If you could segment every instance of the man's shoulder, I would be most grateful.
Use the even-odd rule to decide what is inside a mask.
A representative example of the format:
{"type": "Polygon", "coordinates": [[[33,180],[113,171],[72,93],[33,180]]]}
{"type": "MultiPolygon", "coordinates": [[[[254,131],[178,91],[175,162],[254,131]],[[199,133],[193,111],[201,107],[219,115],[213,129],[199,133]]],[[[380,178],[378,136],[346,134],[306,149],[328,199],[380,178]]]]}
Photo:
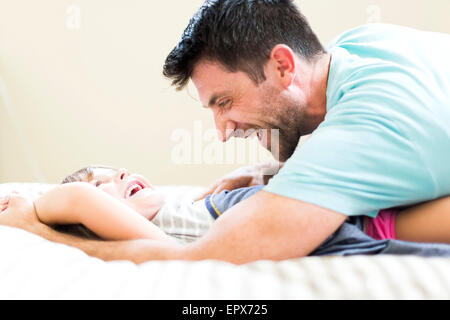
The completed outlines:
{"type": "Polygon", "coordinates": [[[429,59],[425,59],[422,55],[416,52],[416,42],[409,40],[414,37],[420,38],[424,35],[420,31],[405,27],[386,24],[368,24],[350,30],[342,34],[334,41],[329,50],[332,57],[327,89],[327,111],[345,102],[345,106],[354,105],[356,111],[365,112],[372,108],[377,114],[382,109],[389,113],[393,110],[410,113],[413,105],[420,110],[426,100],[429,105],[434,103],[434,98],[423,83],[432,83],[436,68],[429,65],[429,59]],[[411,50],[404,50],[406,45],[411,46],[411,50]],[[360,108],[363,103],[364,109],[360,108]]]}
{"type": "Polygon", "coordinates": [[[419,31],[408,27],[398,25],[378,23],[371,23],[358,26],[354,28],[349,29],[345,31],[336,37],[331,42],[328,46],[329,50],[337,46],[342,46],[346,44],[364,43],[371,42],[379,41],[386,38],[391,38],[395,36],[400,33],[408,33],[415,32],[419,31]]]}

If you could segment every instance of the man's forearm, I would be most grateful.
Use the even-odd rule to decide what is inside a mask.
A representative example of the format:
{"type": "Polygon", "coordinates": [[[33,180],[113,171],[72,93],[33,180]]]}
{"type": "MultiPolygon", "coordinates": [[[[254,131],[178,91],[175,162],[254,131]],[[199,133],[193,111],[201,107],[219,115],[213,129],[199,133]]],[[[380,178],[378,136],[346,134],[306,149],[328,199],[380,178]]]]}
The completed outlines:
{"type": "Polygon", "coordinates": [[[124,260],[128,260],[138,264],[152,260],[191,260],[187,250],[181,245],[174,242],[144,239],[140,240],[118,241],[107,241],[86,239],[56,231],[47,225],[39,224],[32,230],[28,230],[47,240],[63,244],[80,249],[90,256],[98,258],[105,261],[124,260]]]}
{"type": "Polygon", "coordinates": [[[318,206],[263,191],[261,191],[237,204],[224,213],[211,227],[207,234],[199,240],[193,243],[190,254],[197,259],[214,259],[226,261],[236,264],[243,264],[258,260],[273,260],[277,261],[307,256],[343,224],[347,216],[318,206]]]}

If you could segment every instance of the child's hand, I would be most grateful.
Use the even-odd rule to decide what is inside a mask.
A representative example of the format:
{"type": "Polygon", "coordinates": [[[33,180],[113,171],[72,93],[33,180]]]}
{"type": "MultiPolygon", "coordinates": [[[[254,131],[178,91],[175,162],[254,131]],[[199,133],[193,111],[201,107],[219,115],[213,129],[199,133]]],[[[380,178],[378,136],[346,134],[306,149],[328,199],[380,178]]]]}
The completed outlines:
{"type": "Polygon", "coordinates": [[[0,198],[0,213],[1,213],[8,208],[9,202],[9,196],[4,197],[0,198]]]}
{"type": "Polygon", "coordinates": [[[23,229],[33,232],[32,231],[36,225],[40,223],[38,219],[32,202],[21,196],[17,192],[13,192],[8,196],[0,199],[1,214],[0,212],[0,225],[4,225],[23,229]]]}
{"type": "Polygon", "coordinates": [[[9,195],[1,197],[0,198],[0,213],[1,213],[7,209],[9,205],[11,195],[18,195],[20,194],[16,191],[12,191],[9,195]]]}

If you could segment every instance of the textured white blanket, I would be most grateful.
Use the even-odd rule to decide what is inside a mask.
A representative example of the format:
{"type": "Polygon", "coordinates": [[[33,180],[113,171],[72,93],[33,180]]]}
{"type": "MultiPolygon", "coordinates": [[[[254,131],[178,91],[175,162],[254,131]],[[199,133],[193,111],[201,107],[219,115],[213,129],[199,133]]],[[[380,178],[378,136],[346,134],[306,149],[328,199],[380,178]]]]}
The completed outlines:
{"type": "MultiPolygon", "coordinates": [[[[106,262],[88,256],[79,250],[63,245],[50,242],[21,230],[0,226],[0,299],[272,299],[450,299],[450,259],[392,256],[325,257],[311,257],[280,262],[260,261],[242,266],[216,261],[186,262],[182,261],[153,261],[138,266],[128,261],[106,262]]],[[[0,195],[14,188],[27,193],[32,197],[49,187],[34,185],[0,185],[0,195]]],[[[179,192],[188,196],[186,187],[166,188],[173,196],[179,192]]],[[[194,195],[199,189],[188,188],[194,195]]]]}

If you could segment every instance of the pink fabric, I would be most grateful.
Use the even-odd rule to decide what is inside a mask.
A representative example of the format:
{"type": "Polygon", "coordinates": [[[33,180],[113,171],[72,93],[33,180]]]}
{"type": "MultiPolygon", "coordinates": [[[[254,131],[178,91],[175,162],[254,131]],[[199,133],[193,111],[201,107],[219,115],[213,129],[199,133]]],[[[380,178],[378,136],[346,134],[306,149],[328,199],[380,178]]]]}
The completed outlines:
{"type": "Polygon", "coordinates": [[[392,208],[394,209],[390,209],[380,210],[376,218],[372,218],[368,217],[366,219],[366,234],[377,240],[392,239],[396,239],[395,228],[395,220],[396,216],[400,209],[392,208]]]}

